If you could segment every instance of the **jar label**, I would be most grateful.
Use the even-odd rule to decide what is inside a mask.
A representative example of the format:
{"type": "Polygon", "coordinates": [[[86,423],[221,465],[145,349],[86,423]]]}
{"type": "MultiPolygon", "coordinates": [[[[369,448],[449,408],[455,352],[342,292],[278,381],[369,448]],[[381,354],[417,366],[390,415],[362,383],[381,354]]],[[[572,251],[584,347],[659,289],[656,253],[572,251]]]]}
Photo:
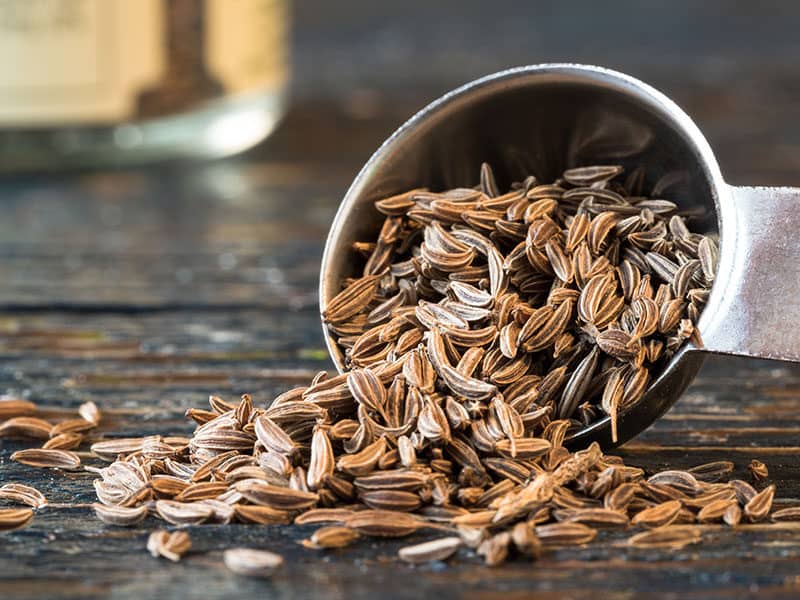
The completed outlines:
{"type": "Polygon", "coordinates": [[[48,125],[61,123],[110,122],[121,120],[135,111],[136,91],[159,80],[164,68],[164,55],[161,48],[163,17],[160,0],[29,0],[24,2],[0,1],[0,96],[0,125],[48,125]]]}
{"type": "Polygon", "coordinates": [[[0,127],[22,127],[112,124],[177,114],[224,95],[285,84],[287,8],[285,0],[197,0],[182,1],[141,0],[0,0],[0,127]]]}
{"type": "Polygon", "coordinates": [[[286,0],[206,0],[206,30],[205,59],[209,69],[229,92],[239,92],[268,87],[280,88],[287,83],[288,8],[286,0]]]}

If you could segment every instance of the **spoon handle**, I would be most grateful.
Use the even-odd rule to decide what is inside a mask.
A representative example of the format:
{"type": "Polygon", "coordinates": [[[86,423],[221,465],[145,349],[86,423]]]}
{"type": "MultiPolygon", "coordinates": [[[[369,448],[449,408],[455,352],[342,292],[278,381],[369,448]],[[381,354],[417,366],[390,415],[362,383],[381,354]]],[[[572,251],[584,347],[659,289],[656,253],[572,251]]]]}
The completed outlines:
{"type": "Polygon", "coordinates": [[[712,295],[700,321],[700,331],[707,351],[755,357],[800,362],[800,188],[772,187],[730,187],[720,193],[730,193],[730,202],[720,201],[722,226],[719,265],[712,295]]]}

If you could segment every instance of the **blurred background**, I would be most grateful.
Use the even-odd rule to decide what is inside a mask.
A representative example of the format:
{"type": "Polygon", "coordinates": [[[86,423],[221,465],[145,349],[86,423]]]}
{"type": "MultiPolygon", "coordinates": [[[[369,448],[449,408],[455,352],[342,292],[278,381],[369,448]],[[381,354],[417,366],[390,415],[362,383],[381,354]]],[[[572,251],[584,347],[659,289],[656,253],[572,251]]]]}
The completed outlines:
{"type": "MultiPolygon", "coordinates": [[[[253,344],[291,360],[301,348],[325,362],[316,322],[316,283],[322,246],[332,215],[351,180],[379,143],[415,111],[451,88],[495,70],[536,62],[575,61],[605,65],[637,76],[674,98],[699,124],[717,153],[724,173],[732,183],[800,185],[800,4],[789,1],[740,2],[717,0],[626,1],[598,2],[588,0],[389,2],[361,0],[143,0],[135,3],[91,0],[0,0],[0,44],[6,93],[0,94],[0,283],[0,309],[44,315],[52,308],[83,314],[188,310],[211,313],[272,310],[274,327],[283,327],[285,311],[303,312],[304,320],[281,335],[260,336],[240,331],[228,341],[233,348],[253,344]],[[99,97],[64,94],[105,77],[116,83],[99,97]],[[223,159],[209,159],[253,146],[249,151],[223,159]]],[[[178,346],[154,333],[142,343],[164,351],[178,346]]],[[[109,335],[133,335],[119,319],[107,326],[109,335]]],[[[202,340],[228,347],[224,335],[202,340]]],[[[20,327],[18,320],[5,319],[6,332],[20,327]]]]}
{"type": "MultiPolygon", "coordinates": [[[[699,124],[717,154],[726,175],[733,182],[798,184],[789,174],[800,165],[798,152],[800,105],[800,5],[792,1],[741,2],[721,0],[631,1],[594,2],[585,0],[424,2],[411,0],[403,3],[343,2],[297,2],[294,28],[295,100],[339,98],[344,113],[355,120],[388,115],[387,131],[429,100],[454,87],[486,73],[518,65],[543,62],[579,62],[602,65],[634,75],[673,97],[699,124]]],[[[363,139],[372,149],[379,140],[363,139]]]]}

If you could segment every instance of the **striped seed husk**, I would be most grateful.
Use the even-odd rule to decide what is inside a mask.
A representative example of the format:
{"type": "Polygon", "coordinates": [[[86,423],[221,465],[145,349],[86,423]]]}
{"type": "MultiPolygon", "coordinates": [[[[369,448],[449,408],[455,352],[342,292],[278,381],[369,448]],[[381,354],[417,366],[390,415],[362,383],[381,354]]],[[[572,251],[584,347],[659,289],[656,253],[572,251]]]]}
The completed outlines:
{"type": "Polygon", "coordinates": [[[679,549],[687,545],[699,542],[701,538],[701,533],[697,527],[687,526],[675,526],[673,527],[663,527],[643,532],[635,535],[628,539],[628,545],[639,548],[656,548],[679,549]]]}
{"type": "Polygon", "coordinates": [[[50,433],[53,427],[52,423],[41,418],[30,416],[17,416],[6,420],[0,423],[0,437],[11,437],[41,439],[45,440],[50,438],[50,433]]]}
{"type": "Polygon", "coordinates": [[[47,501],[43,493],[28,485],[16,483],[8,483],[0,487],[0,499],[19,504],[23,504],[35,509],[41,508],[47,505],[47,501]]]}
{"type": "Polygon", "coordinates": [[[0,395],[0,419],[4,420],[16,417],[29,416],[34,415],[37,411],[36,405],[32,402],[10,396],[0,395]]]}
{"type": "Polygon", "coordinates": [[[33,518],[34,514],[32,509],[28,508],[0,508],[0,532],[7,532],[25,527],[33,518]]]}
{"type": "Polygon", "coordinates": [[[11,455],[11,459],[22,464],[39,468],[56,468],[66,470],[73,470],[78,469],[81,465],[81,460],[79,456],[73,452],[65,450],[51,449],[42,449],[33,448],[16,451],[11,455]]]}
{"type": "Polygon", "coordinates": [[[308,539],[301,542],[304,547],[312,549],[327,549],[342,548],[351,545],[361,537],[360,533],[351,528],[335,525],[322,527],[314,532],[308,539]]]}
{"type": "Polygon", "coordinates": [[[103,522],[111,525],[124,527],[136,525],[145,519],[148,513],[148,508],[145,504],[135,507],[110,506],[95,502],[92,506],[97,517],[103,522]]]}

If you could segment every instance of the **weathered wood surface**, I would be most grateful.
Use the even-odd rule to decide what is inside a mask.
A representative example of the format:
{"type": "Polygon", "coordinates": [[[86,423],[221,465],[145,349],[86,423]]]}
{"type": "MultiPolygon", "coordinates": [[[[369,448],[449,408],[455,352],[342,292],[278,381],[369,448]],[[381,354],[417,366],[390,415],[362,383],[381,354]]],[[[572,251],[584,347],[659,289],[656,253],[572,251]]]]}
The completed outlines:
{"type": "MultiPolygon", "coordinates": [[[[297,7],[297,101],[281,129],[265,146],[239,159],[208,165],[6,180],[0,184],[0,392],[30,397],[54,418],[72,413],[81,402],[93,399],[104,411],[103,433],[114,436],[192,431],[182,415],[186,407],[202,405],[210,392],[232,398],[247,391],[261,402],[330,365],[323,346],[316,308],[317,267],[326,230],[345,187],[372,150],[408,114],[445,89],[487,71],[513,64],[551,60],[586,60],[630,70],[677,98],[706,131],[731,182],[799,185],[800,103],[794,36],[800,11],[788,2],[770,2],[770,9],[752,16],[730,3],[669,3],[643,11],[630,2],[589,18],[594,3],[569,2],[538,11],[519,3],[410,3],[406,10],[353,1],[344,3],[309,2],[297,7]],[[503,27],[500,45],[481,35],[489,21],[503,27]]],[[[451,566],[408,567],[390,560],[401,542],[371,543],[321,555],[301,549],[296,542],[309,530],[248,526],[191,527],[194,550],[178,565],[152,558],[143,550],[148,531],[161,524],[152,519],[131,530],[104,527],[85,505],[93,501],[92,474],[35,471],[8,460],[24,443],[1,441],[0,482],[33,480],[54,505],[39,512],[29,528],[0,537],[0,598],[164,598],[181,597],[368,598],[522,598],[535,591],[540,598],[628,598],[647,593],[683,598],[790,597],[800,596],[800,527],[742,526],[738,532],[710,526],[703,543],[674,553],[626,549],[621,534],[607,533],[588,547],[554,552],[536,563],[518,562],[490,570],[468,555],[451,566]],[[269,583],[230,575],[221,565],[221,550],[235,544],[269,548],[285,554],[289,566],[269,583]]],[[[652,470],[729,458],[741,477],[751,457],[766,461],[781,504],[800,503],[800,366],[719,357],[710,359],[694,384],[668,416],[620,451],[629,462],[652,470]]]]}

